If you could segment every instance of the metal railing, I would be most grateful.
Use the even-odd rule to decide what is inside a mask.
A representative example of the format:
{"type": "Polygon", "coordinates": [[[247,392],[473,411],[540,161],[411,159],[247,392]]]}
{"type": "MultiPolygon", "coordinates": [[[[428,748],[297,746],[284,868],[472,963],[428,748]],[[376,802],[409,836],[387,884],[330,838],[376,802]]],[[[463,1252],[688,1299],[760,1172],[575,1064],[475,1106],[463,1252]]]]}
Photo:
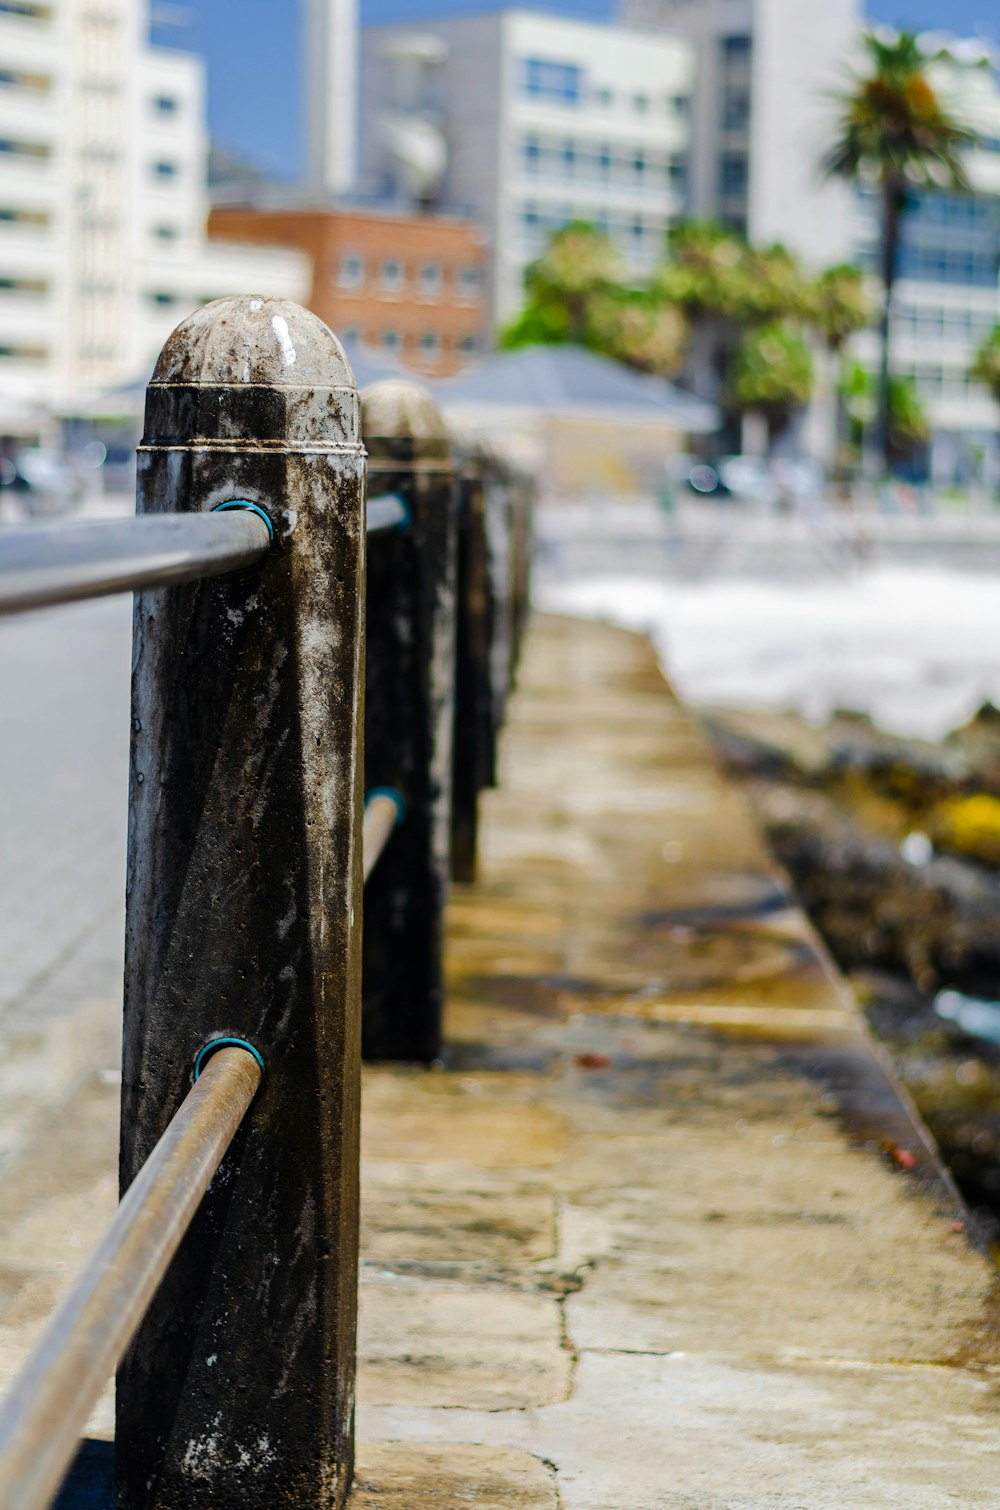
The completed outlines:
{"type": "Polygon", "coordinates": [[[431,1061],[442,1052],[442,952],[448,879],[474,876],[478,795],[496,776],[495,743],[525,617],[531,489],[479,446],[453,442],[429,398],[409,383],[377,384],[360,398],[338,344],[318,319],[283,301],[232,299],[199,310],[167,342],[149,388],[134,520],[4,531],[0,535],[0,613],[15,613],[120,591],[135,591],[119,1212],[0,1409],[0,1506],[31,1510],[50,1504],[108,1375],[117,1366],[116,1502],[124,1510],[344,1505],[352,1477],[358,1223],[359,1053],[431,1061]]]}

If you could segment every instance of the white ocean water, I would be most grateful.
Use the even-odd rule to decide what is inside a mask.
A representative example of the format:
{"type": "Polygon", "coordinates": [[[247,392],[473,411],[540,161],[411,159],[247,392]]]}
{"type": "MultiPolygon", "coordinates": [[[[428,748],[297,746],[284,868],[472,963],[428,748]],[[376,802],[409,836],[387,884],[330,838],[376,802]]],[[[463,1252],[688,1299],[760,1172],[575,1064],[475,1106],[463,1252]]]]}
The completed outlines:
{"type": "Polygon", "coordinates": [[[1000,705],[1000,575],[920,568],[878,568],[851,578],[791,584],[723,579],[690,585],[619,576],[543,584],[535,595],[540,608],[601,618],[650,634],[665,670],[681,695],[692,703],[795,710],[820,723],[838,708],[867,712],[885,730],[935,740],[963,723],[988,699],[1000,705]]]}

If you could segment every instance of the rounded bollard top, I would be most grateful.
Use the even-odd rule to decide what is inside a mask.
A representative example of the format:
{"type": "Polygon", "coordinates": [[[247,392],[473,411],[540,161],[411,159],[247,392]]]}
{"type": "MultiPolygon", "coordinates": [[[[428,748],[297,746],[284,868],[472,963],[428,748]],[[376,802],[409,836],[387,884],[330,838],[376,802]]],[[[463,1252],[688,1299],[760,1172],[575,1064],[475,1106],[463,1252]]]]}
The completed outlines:
{"type": "Polygon", "coordinates": [[[361,395],[362,437],[372,460],[383,458],[397,460],[439,460],[447,467],[451,462],[451,440],[449,431],[440,411],[429,394],[416,383],[395,379],[386,379],[367,386],[361,395]]]}
{"type": "Polygon", "coordinates": [[[176,327],[162,350],[147,390],[144,448],[212,445],[281,447],[292,450],[338,450],[359,445],[360,415],[356,381],[339,339],[316,315],[289,300],[244,295],[211,301],[176,327]]]}
{"type": "Polygon", "coordinates": [[[151,380],[153,385],[174,384],[205,386],[249,385],[356,388],[353,372],[338,339],[319,317],[290,300],[244,295],[214,300],[181,322],[168,339],[160,355],[151,380]]]}

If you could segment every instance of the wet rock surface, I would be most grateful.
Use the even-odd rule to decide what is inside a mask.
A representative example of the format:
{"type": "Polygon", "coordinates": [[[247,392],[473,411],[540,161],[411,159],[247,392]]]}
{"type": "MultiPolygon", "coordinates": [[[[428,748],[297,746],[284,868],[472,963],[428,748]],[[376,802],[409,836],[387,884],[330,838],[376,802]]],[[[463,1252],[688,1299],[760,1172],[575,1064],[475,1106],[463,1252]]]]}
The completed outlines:
{"type": "Polygon", "coordinates": [[[791,877],[798,897],[852,983],[874,1031],[892,1053],[894,1064],[933,1133],[982,1231],[995,1250],[1000,1242],[1000,1041],[993,1040],[989,1010],[978,1014],[985,1033],[967,1031],[976,1014],[948,1018],[935,1008],[946,991],[989,1002],[1000,1000],[1000,712],[987,704],[970,724],[937,745],[884,734],[864,718],[841,714],[821,730],[790,714],[712,710],[704,723],[728,770],[739,778],[776,856],[791,877]]]}

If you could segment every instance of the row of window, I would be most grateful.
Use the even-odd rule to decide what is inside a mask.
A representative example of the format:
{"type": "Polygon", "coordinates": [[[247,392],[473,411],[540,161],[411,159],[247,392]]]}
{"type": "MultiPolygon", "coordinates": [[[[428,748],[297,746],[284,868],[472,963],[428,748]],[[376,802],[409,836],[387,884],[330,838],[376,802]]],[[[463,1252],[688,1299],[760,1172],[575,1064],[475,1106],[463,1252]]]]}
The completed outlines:
{"type": "Polygon", "coordinates": [[[686,168],[683,161],[639,146],[631,149],[613,148],[610,143],[549,138],[530,132],[521,139],[520,158],[523,171],[529,175],[580,181],[615,182],[634,188],[657,190],[665,189],[682,194],[686,187],[686,168]]]}
{"type": "Polygon", "coordinates": [[[998,262],[996,250],[977,251],[950,244],[908,246],[904,244],[900,256],[899,276],[920,281],[928,281],[975,287],[993,287],[997,284],[998,262]]]}
{"type": "Polygon", "coordinates": [[[528,238],[533,240],[559,230],[574,219],[583,218],[597,230],[616,241],[635,248],[650,248],[662,244],[668,227],[663,219],[651,220],[640,215],[617,215],[607,207],[581,217],[571,206],[544,206],[532,201],[525,201],[517,212],[520,229],[528,238]]]}
{"type": "MultiPolygon", "coordinates": [[[[52,217],[48,210],[40,209],[31,209],[0,205],[0,226],[9,225],[36,228],[47,228],[51,225],[52,217]]],[[[181,238],[181,229],[176,225],[168,223],[158,223],[149,227],[149,233],[152,238],[163,243],[173,243],[181,238]]],[[[84,221],[90,229],[113,229],[117,227],[117,221],[111,217],[91,215],[84,221]]]]}
{"type": "Polygon", "coordinates": [[[341,332],[344,341],[351,344],[364,340],[371,345],[377,345],[390,352],[397,353],[406,350],[417,351],[426,358],[436,357],[448,350],[458,351],[465,355],[471,355],[480,349],[480,339],[471,333],[457,338],[443,336],[438,332],[430,330],[418,334],[404,333],[393,327],[363,333],[355,327],[348,327],[341,332]]]}
{"type": "MultiPolygon", "coordinates": [[[[408,270],[405,263],[397,257],[383,258],[376,269],[369,267],[361,254],[347,253],[340,259],[337,275],[337,284],[341,289],[358,290],[366,287],[370,280],[382,294],[399,295],[406,291],[408,270]]],[[[421,297],[436,298],[442,296],[449,281],[458,296],[464,299],[478,299],[482,286],[482,269],[474,264],[463,265],[456,268],[446,268],[440,261],[428,260],[415,265],[411,270],[416,291],[421,297]]]]}
{"type": "Polygon", "coordinates": [[[926,366],[920,365],[901,370],[903,375],[915,384],[921,397],[932,401],[936,399],[959,400],[981,396],[985,390],[971,379],[966,371],[953,369],[945,369],[939,366],[926,366]]]}
{"type": "MultiPolygon", "coordinates": [[[[528,98],[552,104],[576,107],[585,104],[610,108],[618,103],[616,92],[608,87],[589,87],[583,67],[575,64],[531,57],[520,60],[518,73],[521,92],[528,98]]],[[[655,100],[648,92],[635,91],[627,99],[636,114],[646,115],[658,105],[673,117],[685,118],[690,112],[690,99],[688,95],[669,94],[655,100]]]]}
{"type": "Polygon", "coordinates": [[[897,312],[894,322],[901,333],[913,339],[938,342],[951,341],[967,344],[976,344],[986,336],[997,322],[997,315],[982,311],[929,309],[917,307],[903,307],[897,312]]]}
{"type": "MultiPolygon", "coordinates": [[[[0,137],[0,156],[27,161],[48,161],[53,155],[53,148],[51,143],[4,137],[0,137]]],[[[109,164],[119,161],[120,154],[117,148],[108,144],[93,143],[82,149],[81,156],[84,160],[109,164]]],[[[152,177],[159,182],[171,181],[180,176],[181,167],[175,160],[161,159],[150,163],[149,170],[152,177]]]]}
{"type": "Polygon", "coordinates": [[[52,6],[45,4],[35,3],[31,0],[0,0],[0,15],[5,14],[19,18],[37,21],[50,21],[52,17],[52,6]]]}

